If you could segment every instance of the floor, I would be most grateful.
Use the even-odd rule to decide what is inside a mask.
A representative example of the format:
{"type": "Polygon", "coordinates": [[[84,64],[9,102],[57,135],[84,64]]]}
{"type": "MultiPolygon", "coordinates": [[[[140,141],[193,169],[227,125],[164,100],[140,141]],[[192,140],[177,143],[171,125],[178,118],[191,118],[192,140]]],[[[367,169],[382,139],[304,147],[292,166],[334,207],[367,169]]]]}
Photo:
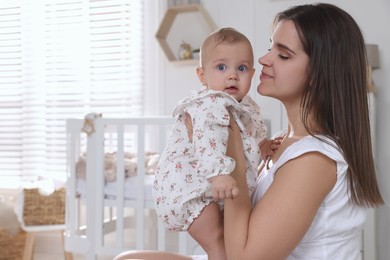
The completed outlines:
{"type": "MultiPolygon", "coordinates": [[[[65,259],[64,255],[63,254],[53,253],[35,253],[34,256],[34,260],[51,260],[55,259],[56,260],[60,260],[65,259]]],[[[81,256],[73,256],[74,260],[83,260],[85,259],[81,256]]],[[[108,260],[110,258],[106,259],[108,260]]]]}
{"type": "MultiPolygon", "coordinates": [[[[62,242],[61,233],[57,231],[57,232],[52,231],[50,232],[38,233],[35,237],[34,256],[33,260],[66,260],[63,252],[63,247],[62,242]]],[[[194,241],[190,239],[188,246],[193,246],[192,254],[204,254],[204,251],[200,247],[196,245],[194,241]]],[[[168,233],[168,241],[170,242],[167,246],[173,250],[177,244],[168,245],[173,242],[177,239],[173,238],[178,234],[172,233],[170,236],[168,233]]],[[[74,260],[85,260],[85,256],[81,255],[74,254],[73,257],[74,260]]],[[[112,257],[99,256],[96,260],[112,260],[112,257]]],[[[110,239],[109,235],[107,239],[110,239]]],[[[148,240],[150,239],[144,238],[148,240]]]]}
{"type": "MultiPolygon", "coordinates": [[[[60,230],[40,232],[34,232],[35,241],[33,259],[36,260],[60,260],[65,259],[63,251],[63,244],[60,230]]],[[[145,216],[146,226],[155,226],[156,217],[153,213],[148,212],[145,216]]],[[[176,251],[177,243],[177,233],[175,234],[168,235],[167,241],[169,241],[168,246],[172,246],[172,251],[176,251]],[[176,236],[175,238],[170,236],[176,236]]],[[[14,198],[15,194],[7,190],[2,189],[0,184],[0,197],[2,196],[5,198],[14,198]]],[[[127,238],[129,238],[130,243],[136,244],[135,237],[135,228],[126,231],[131,233],[125,234],[127,238]]],[[[145,236],[146,243],[152,243],[150,244],[156,243],[154,233],[150,233],[149,235],[145,236]]],[[[190,241],[190,245],[193,246],[193,254],[202,254],[203,252],[200,247],[197,246],[190,241]]],[[[81,255],[74,254],[73,256],[74,260],[85,260],[85,256],[81,255]]],[[[111,237],[107,234],[107,243],[114,241],[115,233],[111,237]]],[[[99,260],[112,260],[112,257],[107,257],[101,256],[96,259],[99,260]]],[[[136,223],[131,222],[130,225],[134,227],[136,223]]],[[[129,214],[133,214],[133,217],[135,212],[129,212],[129,214]]],[[[134,221],[135,217],[129,219],[134,221]]],[[[1,258],[1,252],[0,255],[1,258]]]]}
{"type": "MultiPolygon", "coordinates": [[[[34,254],[33,260],[66,260],[63,252],[63,248],[61,235],[59,232],[55,232],[51,231],[52,232],[47,232],[37,233],[35,237],[34,254]]],[[[73,260],[83,260],[86,258],[82,255],[73,254],[73,260]]],[[[98,257],[98,260],[112,260],[112,257],[98,257]]]]}
{"type": "MultiPolygon", "coordinates": [[[[34,254],[34,260],[61,260],[65,259],[63,255],[64,254],[52,253],[54,254],[46,253],[38,253],[34,254]]],[[[75,260],[84,260],[84,257],[80,255],[74,255],[73,258],[75,260]]],[[[110,257],[105,257],[107,258],[101,257],[99,257],[98,260],[112,260],[112,258],[110,257]]]]}
{"type": "MultiPolygon", "coordinates": [[[[61,260],[65,259],[63,255],[62,254],[38,253],[36,254],[34,254],[34,260],[61,260]]],[[[84,257],[80,255],[74,255],[73,258],[73,260],[84,260],[84,257]]],[[[105,258],[103,257],[99,257],[98,260],[112,260],[112,258],[111,257],[107,257],[105,258]]]]}

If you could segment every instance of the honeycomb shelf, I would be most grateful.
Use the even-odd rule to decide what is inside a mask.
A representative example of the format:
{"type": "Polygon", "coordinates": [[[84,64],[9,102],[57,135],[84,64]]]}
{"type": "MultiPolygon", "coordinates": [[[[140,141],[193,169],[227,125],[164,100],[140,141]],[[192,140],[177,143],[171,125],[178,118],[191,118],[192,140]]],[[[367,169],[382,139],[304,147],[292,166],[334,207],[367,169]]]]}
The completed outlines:
{"type": "MultiPolygon", "coordinates": [[[[191,64],[196,64],[197,60],[193,59],[187,60],[181,60],[176,56],[172,50],[172,48],[167,41],[167,37],[175,22],[177,17],[181,13],[199,12],[200,16],[204,21],[208,28],[210,32],[214,31],[217,27],[216,25],[207,12],[201,5],[197,4],[192,4],[188,5],[183,5],[175,6],[168,8],[156,34],[156,38],[160,45],[168,60],[176,63],[191,64]]],[[[196,26],[196,23],[190,25],[192,26],[196,26]]],[[[189,26],[188,24],[184,26],[189,26]]]]}

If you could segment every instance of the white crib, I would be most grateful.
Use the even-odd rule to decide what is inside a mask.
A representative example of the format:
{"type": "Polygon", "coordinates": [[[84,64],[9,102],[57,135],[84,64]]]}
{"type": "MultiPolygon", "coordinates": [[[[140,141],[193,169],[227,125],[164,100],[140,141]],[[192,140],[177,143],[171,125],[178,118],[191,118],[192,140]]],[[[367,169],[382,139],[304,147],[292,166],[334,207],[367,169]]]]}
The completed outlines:
{"type": "Polygon", "coordinates": [[[159,154],[164,149],[174,118],[166,117],[136,118],[117,119],[97,117],[93,122],[94,132],[88,135],[81,130],[85,121],[81,119],[67,119],[67,179],[65,249],[70,252],[85,255],[86,259],[96,259],[98,255],[113,256],[126,250],[137,249],[154,249],[179,252],[186,254],[194,254],[202,251],[186,232],[170,232],[165,230],[164,226],[156,218],[151,193],[151,188],[153,184],[153,176],[145,174],[145,152],[153,151],[159,154]],[[114,152],[116,156],[116,181],[108,182],[105,178],[105,156],[109,152],[114,152]],[[125,177],[125,156],[127,152],[135,153],[137,157],[137,165],[136,176],[125,177]],[[76,164],[82,153],[86,153],[85,166],[85,180],[77,178],[76,164]]]}

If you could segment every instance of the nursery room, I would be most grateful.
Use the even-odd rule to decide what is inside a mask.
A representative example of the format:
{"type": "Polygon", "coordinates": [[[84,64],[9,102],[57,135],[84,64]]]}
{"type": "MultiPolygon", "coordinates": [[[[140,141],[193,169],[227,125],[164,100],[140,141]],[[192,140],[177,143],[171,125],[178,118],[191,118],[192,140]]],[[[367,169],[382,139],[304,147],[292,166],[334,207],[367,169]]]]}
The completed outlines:
{"type": "MultiPolygon", "coordinates": [[[[0,5],[0,160],[0,259],[25,259],[108,260],[127,250],[154,250],[191,255],[204,255],[206,250],[186,231],[168,230],[165,219],[155,208],[160,201],[155,198],[157,172],[173,131],[178,103],[206,86],[205,70],[198,70],[201,45],[208,35],[220,28],[231,27],[246,36],[253,49],[255,75],[249,80],[248,95],[261,110],[264,138],[269,139],[290,127],[290,116],[284,102],[270,89],[258,94],[258,84],[271,76],[262,70],[270,65],[265,57],[272,56],[273,23],[276,15],[292,6],[319,3],[311,0],[133,0],[1,0],[0,5]]],[[[383,202],[367,203],[372,206],[365,213],[358,236],[359,260],[390,260],[390,175],[390,145],[386,133],[390,132],[390,117],[386,115],[390,108],[390,75],[385,72],[390,70],[390,32],[385,26],[390,23],[390,2],[385,0],[329,0],[320,2],[337,6],[353,17],[361,31],[367,56],[367,92],[370,140],[376,181],[383,202]]],[[[362,138],[353,154],[362,151],[370,157],[362,138]]],[[[192,127],[185,120],[186,136],[192,141],[192,127]]],[[[283,148],[284,138],[266,161],[283,148]]],[[[339,48],[341,41],[334,40],[330,50],[339,48]]],[[[349,96],[341,94],[335,103],[348,100],[349,96]]],[[[176,183],[171,185],[170,192],[177,193],[176,183]]],[[[230,255],[229,242],[225,240],[226,252],[230,255]]],[[[285,233],[293,232],[293,228],[286,227],[285,233]]],[[[351,108],[359,114],[358,105],[351,108]]],[[[269,169],[278,164],[267,164],[269,169]]]]}

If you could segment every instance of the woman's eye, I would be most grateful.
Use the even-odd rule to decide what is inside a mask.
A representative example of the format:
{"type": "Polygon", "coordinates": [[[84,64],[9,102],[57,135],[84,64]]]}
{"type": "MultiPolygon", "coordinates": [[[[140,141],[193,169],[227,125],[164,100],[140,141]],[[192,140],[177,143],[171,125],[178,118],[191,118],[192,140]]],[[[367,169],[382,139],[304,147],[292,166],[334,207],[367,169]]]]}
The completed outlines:
{"type": "Polygon", "coordinates": [[[241,64],[238,68],[238,72],[239,71],[241,72],[246,71],[246,66],[242,65],[241,64]]]}
{"type": "Polygon", "coordinates": [[[223,71],[225,71],[227,69],[226,65],[222,64],[218,65],[218,70],[223,71]]]}
{"type": "Polygon", "coordinates": [[[280,55],[279,54],[279,58],[283,60],[287,60],[290,58],[288,56],[280,55]]]}
{"type": "MultiPolygon", "coordinates": [[[[282,60],[288,60],[290,57],[287,55],[282,54],[278,54],[278,57],[282,60]]],[[[268,51],[269,52],[273,49],[271,48],[269,48],[268,51]]]]}

